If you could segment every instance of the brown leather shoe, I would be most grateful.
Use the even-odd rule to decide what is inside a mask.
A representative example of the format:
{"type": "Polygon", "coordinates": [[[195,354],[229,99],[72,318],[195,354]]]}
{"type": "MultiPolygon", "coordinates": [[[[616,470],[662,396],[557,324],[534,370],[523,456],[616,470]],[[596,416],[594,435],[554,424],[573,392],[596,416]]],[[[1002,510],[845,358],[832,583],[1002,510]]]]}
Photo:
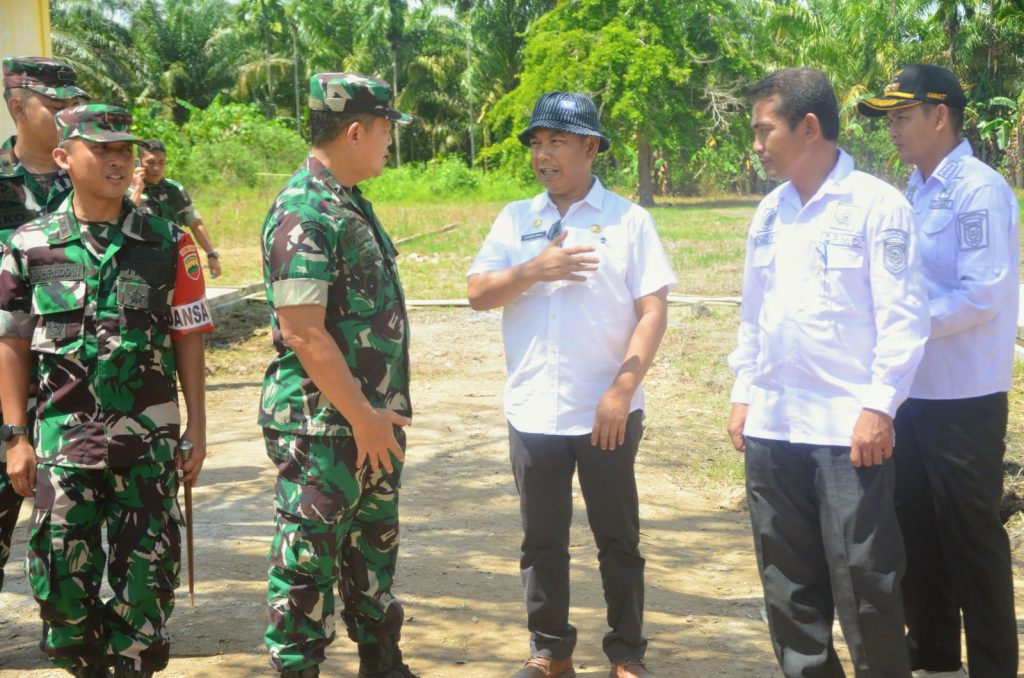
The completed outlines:
{"type": "Polygon", "coordinates": [[[511,678],[575,678],[576,674],[573,665],[572,658],[560,659],[554,659],[538,656],[530,656],[521,670],[511,678]]]}
{"type": "Polygon", "coordinates": [[[634,659],[629,659],[622,662],[612,662],[609,676],[612,678],[654,678],[653,674],[648,671],[642,659],[638,658],[634,659]]]}

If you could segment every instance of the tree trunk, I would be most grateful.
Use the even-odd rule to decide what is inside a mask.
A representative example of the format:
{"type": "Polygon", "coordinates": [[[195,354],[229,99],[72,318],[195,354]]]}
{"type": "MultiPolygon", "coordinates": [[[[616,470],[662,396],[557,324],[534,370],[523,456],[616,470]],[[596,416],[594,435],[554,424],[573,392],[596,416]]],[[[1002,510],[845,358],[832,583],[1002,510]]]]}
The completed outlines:
{"type": "Polygon", "coordinates": [[[270,57],[270,43],[269,30],[265,29],[264,31],[265,51],[265,64],[267,72],[269,96],[271,111],[274,111],[274,87],[273,78],[271,70],[270,57]]]}
{"type": "Polygon", "coordinates": [[[290,22],[293,53],[293,68],[294,90],[295,122],[296,131],[301,135],[301,127],[302,111],[300,103],[300,89],[299,62],[297,44],[297,28],[295,22],[290,22]]]}
{"type": "Polygon", "coordinates": [[[643,207],[654,207],[654,189],[652,172],[653,162],[651,146],[643,133],[638,130],[636,135],[637,147],[638,185],[637,191],[639,205],[643,207]]]}
{"type": "MultiPolygon", "coordinates": [[[[393,48],[392,51],[393,58],[392,62],[393,88],[394,101],[397,101],[399,93],[399,86],[397,72],[397,49],[393,48]]],[[[393,127],[395,147],[395,166],[400,168],[401,162],[400,126],[396,124],[393,127]]]]}

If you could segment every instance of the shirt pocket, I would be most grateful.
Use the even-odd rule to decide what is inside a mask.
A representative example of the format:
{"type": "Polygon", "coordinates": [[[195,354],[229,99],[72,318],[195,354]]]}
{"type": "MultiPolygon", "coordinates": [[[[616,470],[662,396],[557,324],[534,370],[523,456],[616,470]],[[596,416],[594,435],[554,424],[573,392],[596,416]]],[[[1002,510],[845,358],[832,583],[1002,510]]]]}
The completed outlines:
{"type": "Polygon", "coordinates": [[[172,289],[164,285],[155,285],[143,280],[123,276],[118,278],[116,291],[119,314],[119,328],[121,349],[127,351],[140,351],[165,350],[170,348],[168,317],[172,289]]]}
{"type": "Polygon", "coordinates": [[[32,312],[37,318],[31,341],[31,349],[36,352],[62,355],[76,353],[82,348],[83,340],[84,311],[86,295],[86,284],[84,280],[56,280],[32,285],[32,312]]]}
{"type": "Polygon", "coordinates": [[[956,230],[954,226],[955,218],[950,210],[932,210],[921,220],[920,226],[921,236],[919,243],[922,261],[925,267],[934,270],[946,269],[952,267],[956,261],[958,245],[955,241],[956,235],[956,230]]]}
{"type": "Polygon", "coordinates": [[[865,281],[864,269],[866,264],[865,239],[860,235],[850,235],[842,234],[840,243],[826,235],[818,248],[821,264],[822,299],[829,307],[847,309],[863,304],[865,281]]]}
{"type": "Polygon", "coordinates": [[[390,275],[381,248],[372,232],[366,227],[357,230],[343,253],[345,264],[347,295],[347,313],[362,316],[372,314],[384,305],[386,293],[389,287],[390,275]]]}

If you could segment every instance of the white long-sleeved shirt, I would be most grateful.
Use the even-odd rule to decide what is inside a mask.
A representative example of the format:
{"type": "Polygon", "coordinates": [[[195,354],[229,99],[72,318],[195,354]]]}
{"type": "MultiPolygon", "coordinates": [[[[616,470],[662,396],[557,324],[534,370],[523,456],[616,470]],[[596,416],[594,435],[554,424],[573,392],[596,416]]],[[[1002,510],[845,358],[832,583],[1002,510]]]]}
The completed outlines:
{"type": "MultiPolygon", "coordinates": [[[[638,320],[634,301],[677,283],[649,212],[605,188],[596,177],[590,191],[582,200],[570,206],[562,218],[547,193],[508,204],[498,216],[466,276],[513,267],[536,257],[550,242],[544,235],[558,219],[568,232],[564,247],[593,246],[600,263],[584,282],[563,281],[534,283],[526,292],[503,307],[502,325],[508,375],[504,395],[505,417],[518,431],[554,435],[579,435],[591,433],[597,405],[621,367],[638,320]]],[[[644,407],[643,389],[638,387],[631,400],[630,411],[644,407]]]]}
{"type": "Polygon", "coordinates": [[[1018,198],[999,173],[973,156],[969,143],[965,139],[941,161],[926,182],[915,169],[905,193],[911,202],[919,225],[918,240],[930,302],[931,334],[909,396],[924,399],[954,399],[975,397],[1010,390],[1011,384],[1018,311],[1020,257],[1018,198]]]}
{"type": "Polygon", "coordinates": [[[913,212],[901,193],[874,177],[855,170],[851,156],[839,150],[837,163],[815,195],[804,205],[792,183],[784,183],[759,203],[748,238],[738,344],[728,361],[736,375],[731,402],[749,404],[744,433],[750,436],[807,444],[849,446],[854,425],[862,409],[873,409],[892,416],[907,395],[929,331],[927,296],[918,260],[913,212]]]}

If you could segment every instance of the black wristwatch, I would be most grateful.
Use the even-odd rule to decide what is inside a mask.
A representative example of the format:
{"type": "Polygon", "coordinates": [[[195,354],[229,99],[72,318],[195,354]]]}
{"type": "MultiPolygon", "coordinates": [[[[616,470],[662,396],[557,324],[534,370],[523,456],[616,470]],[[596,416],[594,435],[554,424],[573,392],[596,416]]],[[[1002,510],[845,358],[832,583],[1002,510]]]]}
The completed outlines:
{"type": "Polygon", "coordinates": [[[6,442],[17,436],[26,436],[30,433],[28,427],[6,424],[2,424],[0,427],[0,441],[6,442]]]}
{"type": "Polygon", "coordinates": [[[216,250],[212,250],[206,254],[208,258],[219,259],[219,254],[216,250]]]}

